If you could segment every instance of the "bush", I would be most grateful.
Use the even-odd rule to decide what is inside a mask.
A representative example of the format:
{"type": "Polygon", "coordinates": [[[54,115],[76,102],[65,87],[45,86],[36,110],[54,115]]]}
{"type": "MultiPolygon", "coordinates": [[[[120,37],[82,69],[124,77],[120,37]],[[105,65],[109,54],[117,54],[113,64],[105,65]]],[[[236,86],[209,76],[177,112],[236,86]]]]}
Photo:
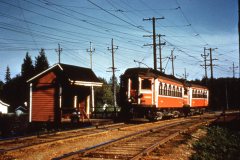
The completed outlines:
{"type": "Polygon", "coordinates": [[[27,114],[23,114],[19,116],[16,116],[16,114],[4,114],[0,116],[0,132],[1,132],[0,136],[7,137],[15,135],[22,135],[26,133],[29,124],[28,123],[28,116],[27,114]]]}
{"type": "Polygon", "coordinates": [[[193,160],[203,160],[201,159],[208,160],[231,160],[240,159],[240,134],[232,132],[227,129],[218,127],[207,128],[208,131],[207,136],[196,142],[193,146],[193,147],[196,152],[190,159],[193,160]]]}

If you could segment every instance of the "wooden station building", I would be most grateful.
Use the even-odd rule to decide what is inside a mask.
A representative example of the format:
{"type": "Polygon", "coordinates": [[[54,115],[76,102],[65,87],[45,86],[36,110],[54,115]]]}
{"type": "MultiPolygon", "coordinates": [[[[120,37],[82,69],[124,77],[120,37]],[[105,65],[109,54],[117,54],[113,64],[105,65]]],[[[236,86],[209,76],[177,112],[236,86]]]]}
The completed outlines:
{"type": "Polygon", "coordinates": [[[90,104],[94,109],[94,87],[102,86],[102,84],[92,70],[88,68],[84,68],[76,66],[59,63],[45,70],[27,81],[29,83],[30,87],[29,112],[29,122],[61,122],[66,115],[74,110],[76,110],[82,113],[89,118],[90,112],[90,104]]]}

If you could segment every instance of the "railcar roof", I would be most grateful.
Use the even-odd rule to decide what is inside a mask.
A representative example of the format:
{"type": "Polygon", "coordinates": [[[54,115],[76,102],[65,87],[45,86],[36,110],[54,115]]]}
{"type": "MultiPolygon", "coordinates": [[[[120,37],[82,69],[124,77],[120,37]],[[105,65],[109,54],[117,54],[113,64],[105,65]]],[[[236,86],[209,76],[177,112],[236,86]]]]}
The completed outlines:
{"type": "Polygon", "coordinates": [[[185,82],[185,80],[181,79],[179,79],[171,75],[168,75],[160,72],[160,71],[152,69],[153,68],[129,68],[125,71],[124,76],[130,77],[133,76],[144,76],[155,77],[155,78],[159,77],[180,83],[184,84],[185,86],[192,87],[208,89],[206,86],[199,85],[190,83],[191,82],[185,82]]]}
{"type": "Polygon", "coordinates": [[[128,77],[136,75],[140,76],[144,76],[155,77],[155,78],[159,77],[159,76],[169,80],[173,80],[178,82],[183,83],[184,80],[180,79],[177,78],[171,75],[168,75],[160,72],[160,71],[152,69],[153,68],[130,68],[126,70],[124,74],[126,76],[130,76],[128,77]]]}
{"type": "Polygon", "coordinates": [[[209,89],[205,86],[199,85],[197,84],[190,84],[191,87],[200,88],[209,89]]]}

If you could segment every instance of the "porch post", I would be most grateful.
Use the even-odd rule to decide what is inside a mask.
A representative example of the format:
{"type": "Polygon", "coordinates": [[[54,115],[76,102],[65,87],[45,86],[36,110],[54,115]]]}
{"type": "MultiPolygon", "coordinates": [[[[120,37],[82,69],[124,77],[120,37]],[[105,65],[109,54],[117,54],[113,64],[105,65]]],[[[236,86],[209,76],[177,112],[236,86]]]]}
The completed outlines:
{"type": "Polygon", "coordinates": [[[92,102],[91,100],[92,108],[92,112],[96,111],[95,110],[95,103],[94,98],[95,100],[94,93],[94,88],[95,87],[91,86],[91,98],[92,102]]]}
{"type": "Polygon", "coordinates": [[[87,96],[86,103],[86,113],[89,119],[90,107],[90,96],[91,95],[87,96]]]}
{"type": "Polygon", "coordinates": [[[32,83],[30,83],[30,96],[29,109],[29,122],[32,122],[32,83]]]}

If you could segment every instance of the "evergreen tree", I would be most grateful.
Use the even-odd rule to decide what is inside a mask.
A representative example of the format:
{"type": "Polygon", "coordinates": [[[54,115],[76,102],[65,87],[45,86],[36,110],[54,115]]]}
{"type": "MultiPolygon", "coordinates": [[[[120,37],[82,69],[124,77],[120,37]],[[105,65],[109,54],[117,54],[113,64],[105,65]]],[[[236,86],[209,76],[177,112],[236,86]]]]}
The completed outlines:
{"type": "Polygon", "coordinates": [[[49,69],[49,65],[46,55],[45,57],[45,52],[43,48],[42,48],[35,60],[35,74],[38,74],[43,71],[47,69],[48,67],[49,69]]]}
{"type": "Polygon", "coordinates": [[[8,83],[11,79],[10,69],[8,65],[6,69],[5,82],[8,83]]]}
{"type": "Polygon", "coordinates": [[[0,80],[0,98],[2,98],[2,95],[4,83],[0,80]]]}
{"type": "Polygon", "coordinates": [[[25,78],[26,80],[30,78],[34,75],[34,68],[32,60],[27,51],[25,58],[24,58],[21,70],[21,74],[24,80],[25,78]]]}

